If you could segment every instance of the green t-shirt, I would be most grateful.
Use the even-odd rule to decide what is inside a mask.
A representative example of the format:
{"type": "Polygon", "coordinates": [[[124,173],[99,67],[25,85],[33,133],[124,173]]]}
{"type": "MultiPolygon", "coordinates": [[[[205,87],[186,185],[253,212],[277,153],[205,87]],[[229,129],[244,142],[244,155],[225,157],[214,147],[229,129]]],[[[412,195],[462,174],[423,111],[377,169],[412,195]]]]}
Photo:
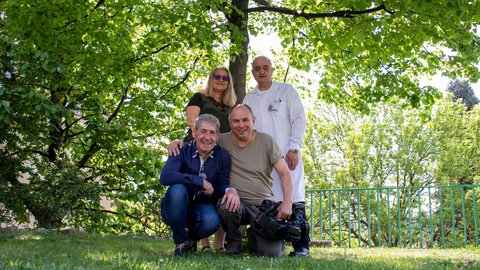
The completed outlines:
{"type": "Polygon", "coordinates": [[[232,164],[230,176],[230,184],[236,188],[242,202],[253,205],[260,206],[263,200],[272,198],[273,194],[272,189],[273,180],[271,176],[273,165],[282,158],[279,148],[270,135],[261,132],[257,132],[256,137],[252,143],[242,148],[238,147],[233,141],[232,132],[220,134],[218,144],[230,153],[232,160],[232,164]]]}

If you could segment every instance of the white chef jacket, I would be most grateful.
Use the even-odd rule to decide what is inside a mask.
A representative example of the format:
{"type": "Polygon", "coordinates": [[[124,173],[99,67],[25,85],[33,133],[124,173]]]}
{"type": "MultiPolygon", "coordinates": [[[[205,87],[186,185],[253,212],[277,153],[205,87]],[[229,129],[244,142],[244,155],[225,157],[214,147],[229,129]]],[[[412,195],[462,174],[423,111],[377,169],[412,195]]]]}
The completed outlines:
{"type": "MultiPolygon", "coordinates": [[[[305,201],[304,166],[303,166],[301,149],[306,128],[306,119],[303,105],[297,91],[290,84],[273,81],[272,85],[268,90],[260,91],[257,86],[247,94],[243,102],[251,107],[256,119],[254,128],[258,131],[266,133],[272,136],[285,157],[290,149],[298,149],[299,161],[295,170],[291,171],[293,184],[293,202],[305,201]]],[[[273,200],[278,201],[283,201],[283,191],[279,175],[273,169],[272,176],[274,180],[273,189],[273,200]]]]}

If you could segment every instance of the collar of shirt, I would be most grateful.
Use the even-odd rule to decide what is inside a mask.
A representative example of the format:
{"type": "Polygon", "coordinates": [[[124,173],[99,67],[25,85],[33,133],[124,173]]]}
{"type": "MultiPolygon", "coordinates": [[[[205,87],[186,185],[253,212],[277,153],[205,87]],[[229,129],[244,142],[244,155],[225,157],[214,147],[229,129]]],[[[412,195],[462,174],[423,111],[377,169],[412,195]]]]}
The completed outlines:
{"type": "Polygon", "coordinates": [[[274,81],[272,81],[272,84],[269,89],[263,90],[259,90],[258,85],[252,90],[251,91],[252,94],[263,95],[268,92],[270,91],[278,88],[278,82],[274,81]]]}
{"type": "MultiPolygon", "coordinates": [[[[201,155],[197,150],[194,141],[192,143],[192,158],[196,158],[197,156],[200,157],[201,155]]],[[[211,150],[209,154],[205,159],[205,160],[209,158],[214,158],[214,153],[215,149],[217,146],[216,144],[212,150],[211,150]]]]}

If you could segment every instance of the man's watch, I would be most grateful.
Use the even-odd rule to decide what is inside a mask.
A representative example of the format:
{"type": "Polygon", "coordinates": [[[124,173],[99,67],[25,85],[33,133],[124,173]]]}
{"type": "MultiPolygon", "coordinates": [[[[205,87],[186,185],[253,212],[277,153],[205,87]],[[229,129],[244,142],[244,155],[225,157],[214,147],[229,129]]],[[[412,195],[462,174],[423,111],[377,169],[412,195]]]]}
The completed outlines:
{"type": "Polygon", "coordinates": [[[295,154],[298,153],[298,149],[289,149],[289,151],[295,153],[295,154]]]}

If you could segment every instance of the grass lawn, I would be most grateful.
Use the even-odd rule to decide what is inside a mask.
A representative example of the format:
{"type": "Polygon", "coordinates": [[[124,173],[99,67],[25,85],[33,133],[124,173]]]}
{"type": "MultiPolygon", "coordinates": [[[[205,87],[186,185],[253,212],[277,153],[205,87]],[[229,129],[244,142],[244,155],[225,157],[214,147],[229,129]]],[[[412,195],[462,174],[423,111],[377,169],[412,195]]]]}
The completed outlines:
{"type": "MultiPolygon", "coordinates": [[[[197,253],[181,258],[173,258],[173,240],[160,240],[147,237],[123,236],[106,236],[78,233],[63,234],[56,232],[42,232],[22,231],[14,232],[0,229],[0,269],[200,269],[204,270],[215,269],[322,269],[469,269],[480,269],[480,252],[477,248],[465,249],[421,249],[376,248],[372,249],[362,248],[347,249],[337,248],[322,248],[312,247],[310,258],[293,258],[286,256],[279,258],[269,258],[252,256],[246,253],[238,256],[228,256],[220,253],[206,254],[197,253]]],[[[292,247],[287,247],[286,254],[290,251],[292,247]]]]}

